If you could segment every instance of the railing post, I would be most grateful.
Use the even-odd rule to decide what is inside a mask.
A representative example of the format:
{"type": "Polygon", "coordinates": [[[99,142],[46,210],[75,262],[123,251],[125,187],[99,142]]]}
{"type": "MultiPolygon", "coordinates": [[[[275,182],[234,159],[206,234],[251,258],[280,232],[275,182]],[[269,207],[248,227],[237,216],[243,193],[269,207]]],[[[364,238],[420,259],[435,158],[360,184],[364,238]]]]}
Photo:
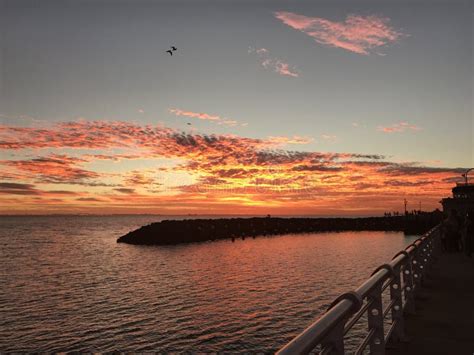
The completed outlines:
{"type": "Polygon", "coordinates": [[[421,252],[419,257],[418,258],[419,274],[418,278],[420,279],[420,283],[423,284],[426,280],[426,276],[427,270],[429,267],[429,261],[428,257],[429,251],[429,241],[426,239],[424,239],[421,246],[421,252]]]}
{"type": "Polygon", "coordinates": [[[428,270],[432,270],[436,261],[438,260],[440,255],[442,251],[441,242],[441,235],[442,231],[440,226],[438,226],[429,232],[428,236],[429,240],[428,250],[426,256],[428,264],[427,266],[428,270]]]}
{"type": "Polygon", "coordinates": [[[355,313],[362,307],[363,300],[358,293],[352,291],[343,294],[336,298],[329,307],[328,311],[333,307],[343,300],[347,300],[351,301],[352,305],[350,315],[348,315],[333,328],[329,334],[325,337],[321,343],[321,353],[325,354],[340,355],[344,355],[344,332],[345,326],[351,315],[355,313]]]}
{"type": "Polygon", "coordinates": [[[373,328],[374,333],[369,343],[370,350],[370,354],[375,355],[381,355],[385,354],[384,330],[383,325],[383,317],[382,294],[382,282],[379,282],[371,291],[368,297],[372,302],[371,306],[368,309],[368,325],[369,331],[373,328]]]}
{"type": "Polygon", "coordinates": [[[432,270],[433,266],[433,260],[434,254],[433,256],[434,246],[434,242],[433,237],[434,237],[431,233],[430,237],[427,242],[427,249],[424,257],[425,257],[426,260],[425,273],[427,273],[432,270]]]}
{"type": "Polygon", "coordinates": [[[432,253],[433,262],[437,260],[441,254],[442,250],[441,241],[441,234],[442,232],[440,227],[438,226],[432,231],[431,236],[432,245],[432,249],[431,253],[432,253]]]}
{"type": "Polygon", "coordinates": [[[405,298],[406,303],[405,306],[405,312],[409,314],[415,314],[415,305],[414,290],[413,275],[412,260],[411,256],[407,253],[408,257],[403,266],[402,272],[403,274],[403,279],[405,298]]]}
{"type": "Polygon", "coordinates": [[[324,339],[321,343],[321,349],[325,349],[324,354],[339,355],[344,355],[344,326],[347,320],[342,322],[341,322],[334,327],[331,331],[324,339]]]}
{"type": "Polygon", "coordinates": [[[418,290],[421,286],[422,275],[423,269],[423,253],[424,243],[422,242],[417,247],[415,251],[415,254],[412,263],[413,264],[412,271],[412,275],[416,292],[418,292],[418,290]]]}
{"type": "Polygon", "coordinates": [[[394,268],[393,282],[391,282],[390,289],[390,295],[392,300],[395,300],[391,310],[392,324],[395,323],[395,326],[393,330],[392,335],[390,339],[396,342],[401,341],[405,339],[404,327],[403,306],[402,289],[401,278],[400,274],[401,270],[400,264],[394,268]]]}
{"type": "Polygon", "coordinates": [[[421,280],[423,284],[423,279],[426,273],[426,272],[428,265],[429,242],[426,238],[425,238],[422,242],[421,249],[421,253],[419,258],[421,259],[420,266],[421,280]]]}

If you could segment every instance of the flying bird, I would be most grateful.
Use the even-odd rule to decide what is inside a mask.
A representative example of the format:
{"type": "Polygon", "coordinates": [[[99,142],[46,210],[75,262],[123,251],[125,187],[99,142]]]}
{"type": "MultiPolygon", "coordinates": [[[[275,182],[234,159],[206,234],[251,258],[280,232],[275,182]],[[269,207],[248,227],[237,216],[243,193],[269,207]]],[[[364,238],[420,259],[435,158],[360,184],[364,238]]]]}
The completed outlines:
{"type": "Polygon", "coordinates": [[[172,57],[173,53],[172,50],[167,50],[166,52],[169,53],[172,57]]]}
{"type": "Polygon", "coordinates": [[[174,46],[171,46],[172,51],[176,51],[178,49],[174,46]]]}
{"type": "Polygon", "coordinates": [[[192,124],[188,122],[187,125],[191,125],[192,124]]]}

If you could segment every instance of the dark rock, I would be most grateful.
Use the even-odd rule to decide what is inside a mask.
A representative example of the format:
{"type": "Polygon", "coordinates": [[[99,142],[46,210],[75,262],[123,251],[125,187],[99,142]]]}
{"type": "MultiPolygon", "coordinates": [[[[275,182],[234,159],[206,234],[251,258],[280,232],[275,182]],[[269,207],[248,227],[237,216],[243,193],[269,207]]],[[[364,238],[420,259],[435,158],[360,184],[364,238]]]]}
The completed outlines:
{"type": "Polygon", "coordinates": [[[409,234],[421,234],[433,227],[441,221],[441,215],[434,213],[423,213],[419,215],[384,217],[348,218],[279,218],[269,217],[210,219],[166,220],[141,227],[119,238],[116,242],[141,245],[169,245],[231,238],[233,242],[237,238],[253,237],[267,235],[306,233],[333,231],[403,231],[409,234]]]}

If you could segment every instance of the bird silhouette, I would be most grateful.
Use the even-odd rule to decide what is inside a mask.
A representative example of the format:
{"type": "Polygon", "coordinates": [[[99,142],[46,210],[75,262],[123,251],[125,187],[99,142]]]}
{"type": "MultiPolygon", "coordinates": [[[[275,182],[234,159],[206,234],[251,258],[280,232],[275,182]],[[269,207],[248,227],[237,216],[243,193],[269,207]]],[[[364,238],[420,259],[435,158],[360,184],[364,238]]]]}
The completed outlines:
{"type": "Polygon", "coordinates": [[[174,46],[171,46],[172,51],[176,51],[178,49],[174,46]]]}
{"type": "Polygon", "coordinates": [[[187,125],[191,125],[192,124],[188,122],[187,125]]]}
{"type": "Polygon", "coordinates": [[[173,53],[172,50],[167,50],[166,52],[169,53],[172,57],[173,53]]]}

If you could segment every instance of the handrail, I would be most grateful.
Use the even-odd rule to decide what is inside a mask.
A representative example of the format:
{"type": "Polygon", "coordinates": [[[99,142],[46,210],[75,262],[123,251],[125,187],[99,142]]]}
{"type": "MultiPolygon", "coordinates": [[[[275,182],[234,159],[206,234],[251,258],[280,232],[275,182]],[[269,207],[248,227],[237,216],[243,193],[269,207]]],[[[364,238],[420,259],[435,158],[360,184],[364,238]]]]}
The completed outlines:
{"type": "Polygon", "coordinates": [[[277,352],[278,355],[299,354],[308,354],[318,346],[322,346],[320,353],[344,354],[344,336],[359,321],[363,314],[367,311],[368,332],[355,353],[362,353],[366,347],[370,346],[370,354],[385,354],[385,344],[389,341],[400,341],[405,337],[403,312],[414,312],[415,306],[415,300],[414,296],[423,282],[427,272],[441,251],[441,244],[440,239],[441,229],[438,225],[412,243],[403,250],[396,254],[389,263],[379,266],[369,278],[353,291],[340,296],[323,315],[277,352]],[[382,295],[388,287],[390,291],[390,300],[384,309],[382,295]],[[391,324],[386,334],[384,330],[384,319],[391,311],[391,324]]]}

